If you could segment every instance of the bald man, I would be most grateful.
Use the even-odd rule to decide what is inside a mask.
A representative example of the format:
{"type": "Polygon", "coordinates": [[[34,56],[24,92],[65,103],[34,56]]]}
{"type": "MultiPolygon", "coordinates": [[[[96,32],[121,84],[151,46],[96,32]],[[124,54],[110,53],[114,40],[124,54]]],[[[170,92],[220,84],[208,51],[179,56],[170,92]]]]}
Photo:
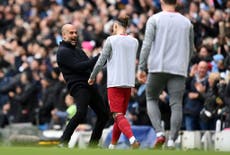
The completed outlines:
{"type": "Polygon", "coordinates": [[[208,64],[207,62],[202,60],[202,61],[199,62],[197,68],[194,74],[190,74],[190,77],[187,78],[186,83],[186,87],[184,105],[184,111],[183,109],[184,114],[185,128],[187,130],[206,130],[205,127],[206,124],[200,120],[200,112],[202,109],[204,105],[204,99],[203,95],[207,90],[209,84],[208,81],[208,64]]]}
{"type": "Polygon", "coordinates": [[[66,82],[69,93],[73,96],[76,102],[77,110],[76,114],[72,118],[67,125],[60,139],[61,146],[67,144],[70,139],[72,134],[77,126],[82,123],[85,123],[88,107],[89,105],[97,115],[97,120],[90,139],[89,146],[92,147],[96,146],[102,134],[102,131],[105,126],[109,116],[108,106],[106,106],[101,97],[95,85],[90,86],[87,81],[94,66],[99,56],[99,55],[91,59],[90,60],[81,48],[77,47],[77,37],[78,35],[75,26],[69,24],[65,24],[62,28],[62,41],[59,46],[57,53],[57,62],[66,82]]]}

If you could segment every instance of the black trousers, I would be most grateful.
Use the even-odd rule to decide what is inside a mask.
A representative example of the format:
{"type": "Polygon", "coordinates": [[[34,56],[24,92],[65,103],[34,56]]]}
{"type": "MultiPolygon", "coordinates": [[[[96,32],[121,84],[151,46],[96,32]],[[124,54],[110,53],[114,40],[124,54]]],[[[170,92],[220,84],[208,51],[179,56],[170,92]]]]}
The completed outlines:
{"type": "Polygon", "coordinates": [[[74,131],[79,124],[83,123],[87,115],[88,106],[90,106],[97,116],[97,118],[89,143],[89,145],[97,145],[101,137],[102,133],[103,130],[109,118],[109,109],[107,105],[103,102],[103,100],[95,86],[91,86],[93,87],[85,88],[79,88],[73,93],[72,94],[76,102],[77,107],[77,111],[76,113],[71,119],[67,125],[60,140],[62,142],[67,143],[70,139],[74,131]]]}

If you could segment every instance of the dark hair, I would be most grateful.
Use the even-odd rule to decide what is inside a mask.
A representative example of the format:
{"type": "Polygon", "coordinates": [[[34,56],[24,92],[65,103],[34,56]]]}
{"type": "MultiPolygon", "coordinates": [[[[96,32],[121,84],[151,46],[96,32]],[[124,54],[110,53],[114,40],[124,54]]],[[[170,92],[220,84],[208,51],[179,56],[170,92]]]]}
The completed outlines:
{"type": "Polygon", "coordinates": [[[26,78],[28,82],[32,82],[34,80],[33,77],[32,71],[28,68],[27,69],[26,68],[24,72],[21,73],[24,74],[26,75],[26,78]]]}
{"type": "Polygon", "coordinates": [[[126,15],[122,16],[118,16],[116,20],[116,22],[117,20],[119,24],[126,28],[128,26],[129,22],[129,17],[126,15]]]}
{"type": "Polygon", "coordinates": [[[175,5],[177,2],[177,0],[163,0],[166,4],[173,5],[175,5]]]}

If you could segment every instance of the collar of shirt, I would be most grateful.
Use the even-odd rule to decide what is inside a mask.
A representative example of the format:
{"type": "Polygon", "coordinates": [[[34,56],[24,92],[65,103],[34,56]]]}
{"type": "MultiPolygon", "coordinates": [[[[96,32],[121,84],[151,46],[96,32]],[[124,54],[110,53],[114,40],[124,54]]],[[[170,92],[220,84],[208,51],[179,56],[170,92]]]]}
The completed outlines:
{"type": "Polygon", "coordinates": [[[75,46],[70,43],[63,40],[62,40],[60,44],[61,45],[74,49],[77,47],[75,46]]]}

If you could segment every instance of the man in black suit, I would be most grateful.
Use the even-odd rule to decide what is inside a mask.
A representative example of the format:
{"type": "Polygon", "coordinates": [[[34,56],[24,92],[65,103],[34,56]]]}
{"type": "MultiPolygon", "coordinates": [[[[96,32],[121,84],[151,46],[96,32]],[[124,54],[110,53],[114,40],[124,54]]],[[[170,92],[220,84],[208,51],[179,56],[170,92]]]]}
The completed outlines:
{"type": "Polygon", "coordinates": [[[109,117],[109,113],[108,106],[105,105],[95,85],[90,86],[87,81],[94,66],[99,56],[99,55],[91,59],[90,60],[81,48],[77,47],[77,31],[75,26],[70,24],[65,24],[62,28],[62,37],[63,39],[59,46],[57,53],[57,62],[67,84],[68,91],[74,98],[76,102],[77,106],[77,111],[76,113],[69,122],[66,127],[63,134],[60,139],[61,144],[66,144],[70,139],[72,134],[77,126],[81,123],[83,123],[86,117],[87,113],[88,106],[90,106],[97,115],[97,120],[94,128],[89,142],[89,146],[92,147],[97,145],[102,134],[103,129],[105,126],[109,117]]]}

